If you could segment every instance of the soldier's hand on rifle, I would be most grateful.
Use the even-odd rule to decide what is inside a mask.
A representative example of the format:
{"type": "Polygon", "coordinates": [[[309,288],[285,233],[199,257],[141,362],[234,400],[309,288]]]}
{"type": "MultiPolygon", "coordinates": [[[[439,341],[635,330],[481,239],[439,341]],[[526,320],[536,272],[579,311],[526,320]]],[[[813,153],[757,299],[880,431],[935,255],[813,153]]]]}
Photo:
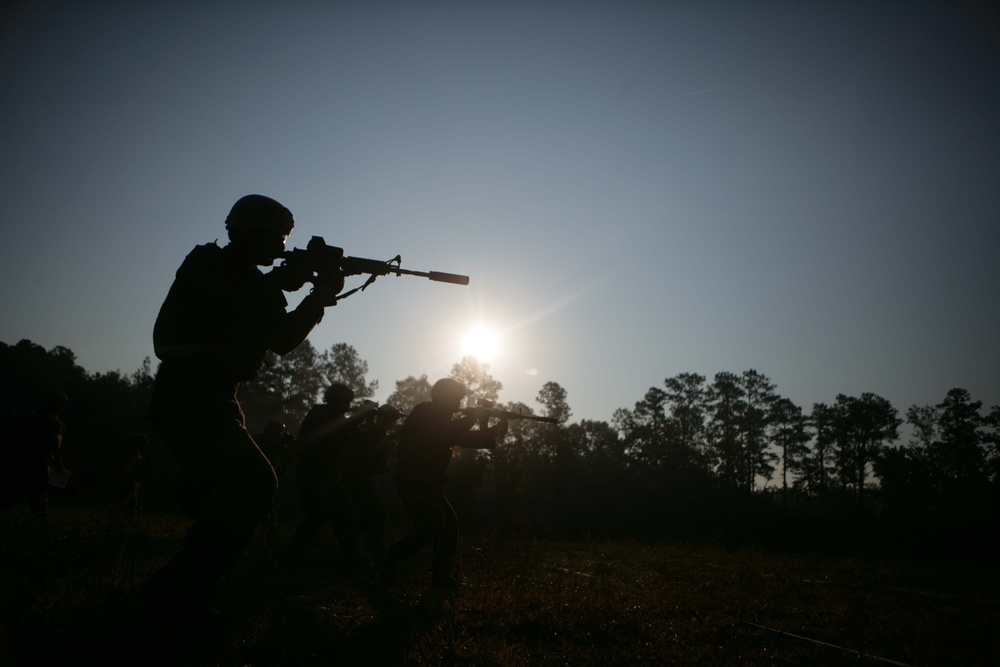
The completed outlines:
{"type": "Polygon", "coordinates": [[[314,286],[307,298],[317,304],[324,307],[335,305],[337,300],[336,297],[343,290],[344,284],[344,276],[340,272],[332,275],[328,274],[321,276],[316,276],[312,281],[314,286]]]}
{"type": "Polygon", "coordinates": [[[294,292],[301,288],[304,284],[312,279],[313,275],[311,270],[304,266],[285,263],[272,269],[265,277],[282,290],[288,292],[294,292]]]}
{"type": "Polygon", "coordinates": [[[338,292],[325,287],[314,287],[313,289],[307,297],[311,301],[323,307],[326,307],[335,305],[337,300],[336,297],[338,292]]]}

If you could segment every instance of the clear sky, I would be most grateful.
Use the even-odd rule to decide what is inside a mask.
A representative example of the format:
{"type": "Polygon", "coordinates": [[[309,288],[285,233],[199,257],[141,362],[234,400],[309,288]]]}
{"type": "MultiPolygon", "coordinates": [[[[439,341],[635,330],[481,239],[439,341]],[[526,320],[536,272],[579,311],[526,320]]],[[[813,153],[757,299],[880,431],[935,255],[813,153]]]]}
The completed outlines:
{"type": "Polygon", "coordinates": [[[194,245],[225,238],[224,219],[235,199],[252,192],[273,196],[292,210],[297,222],[288,247],[303,247],[315,233],[352,255],[386,259],[400,253],[405,268],[468,274],[468,287],[390,276],[332,309],[310,339],[319,350],[346,341],[367,361],[382,401],[406,375],[444,376],[461,356],[461,336],[479,322],[499,333],[501,349],[490,370],[505,386],[500,400],[532,404],[544,381],[558,381],[567,391],[574,418],[607,420],[676,373],[759,370],[803,409],[845,393],[878,392],[898,408],[939,402],[951,387],[964,387],[987,406],[1000,403],[1000,41],[987,5],[931,2],[286,2],[13,2],[0,11],[0,212],[0,341],[70,347],[88,372],[133,371],[152,353],[151,327],[177,267],[194,245]]]}

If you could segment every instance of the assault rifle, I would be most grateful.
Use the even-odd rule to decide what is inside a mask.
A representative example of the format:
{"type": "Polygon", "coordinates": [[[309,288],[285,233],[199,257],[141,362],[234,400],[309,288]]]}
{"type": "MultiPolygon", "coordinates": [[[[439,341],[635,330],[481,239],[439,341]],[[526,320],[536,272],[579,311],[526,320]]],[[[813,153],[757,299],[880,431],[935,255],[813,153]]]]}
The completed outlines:
{"type": "Polygon", "coordinates": [[[405,269],[401,268],[401,255],[388,260],[378,260],[349,256],[345,256],[342,248],[327,245],[323,237],[313,236],[305,249],[295,249],[281,253],[285,265],[296,265],[304,267],[313,273],[313,284],[319,286],[325,283],[337,283],[343,276],[370,274],[368,280],[361,286],[339,295],[337,299],[342,299],[372,284],[378,276],[391,274],[424,277],[434,281],[463,285],[469,285],[469,276],[434,271],[424,272],[405,269]]]}
{"type": "Polygon", "coordinates": [[[483,399],[478,399],[475,407],[460,408],[459,412],[471,416],[479,417],[482,422],[491,418],[512,420],[523,419],[540,422],[557,424],[560,421],[554,417],[539,416],[528,413],[503,410],[495,408],[495,401],[483,399]]]}

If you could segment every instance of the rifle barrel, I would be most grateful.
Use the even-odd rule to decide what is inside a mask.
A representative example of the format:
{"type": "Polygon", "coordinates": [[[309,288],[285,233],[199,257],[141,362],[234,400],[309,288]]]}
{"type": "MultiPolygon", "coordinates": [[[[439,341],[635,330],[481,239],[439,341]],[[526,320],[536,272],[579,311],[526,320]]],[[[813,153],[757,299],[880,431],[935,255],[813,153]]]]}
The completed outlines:
{"type": "Polygon", "coordinates": [[[475,407],[459,409],[462,413],[473,416],[483,414],[500,419],[525,419],[540,422],[558,424],[558,419],[552,417],[501,410],[493,408],[475,407]]]}
{"type": "Polygon", "coordinates": [[[345,257],[343,263],[348,273],[370,273],[378,275],[394,274],[399,275],[410,275],[427,278],[433,281],[462,285],[468,285],[470,280],[469,276],[436,271],[427,272],[405,269],[399,266],[399,258],[387,261],[356,257],[345,257]]]}

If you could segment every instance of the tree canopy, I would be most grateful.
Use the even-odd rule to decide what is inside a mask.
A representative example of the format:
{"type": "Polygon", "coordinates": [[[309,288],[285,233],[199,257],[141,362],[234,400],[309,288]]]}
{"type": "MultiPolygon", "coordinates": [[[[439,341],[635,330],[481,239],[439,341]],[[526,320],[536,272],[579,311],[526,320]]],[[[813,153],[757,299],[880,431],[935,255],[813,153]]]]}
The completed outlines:
{"type": "MultiPolygon", "coordinates": [[[[888,529],[968,535],[994,531],[1000,506],[1000,406],[985,408],[964,389],[952,387],[936,405],[910,406],[901,417],[889,400],[869,391],[856,396],[838,394],[831,403],[814,403],[808,411],[782,395],[767,376],[752,368],[740,373],[718,372],[709,383],[705,375],[688,372],[665,378],[661,386],[648,388],[631,407],[616,410],[610,421],[572,420],[571,397],[557,381],[545,381],[534,400],[541,414],[556,418],[556,425],[515,419],[499,448],[487,453],[471,452],[453,459],[452,491],[471,507],[478,506],[501,527],[532,525],[534,530],[571,535],[594,534],[649,536],[700,534],[747,537],[750,516],[765,516],[767,508],[795,508],[818,521],[837,506],[891,519],[888,529]],[[908,439],[900,445],[900,429],[905,423],[908,439]]],[[[146,433],[144,414],[156,372],[148,358],[132,374],[86,372],[68,348],[57,346],[49,350],[24,339],[14,345],[0,343],[0,398],[5,422],[36,406],[46,393],[58,388],[70,395],[65,455],[80,469],[81,497],[100,495],[102,474],[119,464],[117,453],[131,434],[146,433]]],[[[329,382],[351,385],[359,399],[374,397],[380,383],[368,377],[368,364],[353,346],[341,342],[319,352],[307,341],[283,357],[271,356],[256,381],[243,384],[238,393],[252,434],[270,420],[282,420],[292,434],[329,382]]],[[[469,387],[468,400],[499,400],[503,386],[486,364],[467,356],[453,366],[449,375],[469,387]]],[[[387,401],[405,413],[429,398],[432,382],[425,374],[396,380],[387,401]]],[[[156,469],[150,478],[168,480],[171,461],[151,437],[148,461],[156,469]]],[[[514,400],[500,407],[526,415],[535,414],[532,406],[514,400]]]]}

